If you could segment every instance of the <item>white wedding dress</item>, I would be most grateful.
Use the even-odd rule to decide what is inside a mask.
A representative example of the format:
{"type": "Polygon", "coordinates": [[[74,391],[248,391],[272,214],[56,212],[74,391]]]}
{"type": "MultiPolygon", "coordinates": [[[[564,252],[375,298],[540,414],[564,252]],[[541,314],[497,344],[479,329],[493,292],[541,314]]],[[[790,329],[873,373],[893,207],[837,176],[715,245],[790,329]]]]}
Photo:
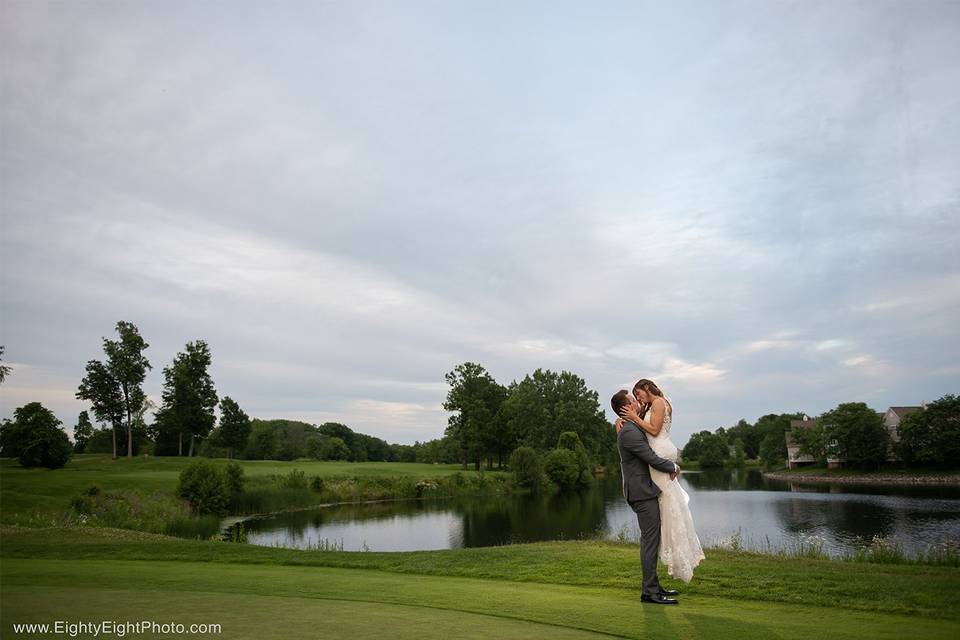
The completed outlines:
{"type": "MultiPolygon", "coordinates": [[[[659,558],[667,566],[669,575],[689,583],[693,575],[693,569],[705,558],[700,541],[697,535],[689,507],[689,496],[678,481],[672,481],[669,474],[650,467],[651,480],[662,490],[659,499],[661,519],[661,542],[659,558]]],[[[672,409],[668,409],[660,432],[656,437],[644,432],[652,449],[659,457],[678,462],[678,450],[669,437],[672,419],[672,409]]],[[[649,423],[652,410],[648,410],[644,418],[649,423]]]]}

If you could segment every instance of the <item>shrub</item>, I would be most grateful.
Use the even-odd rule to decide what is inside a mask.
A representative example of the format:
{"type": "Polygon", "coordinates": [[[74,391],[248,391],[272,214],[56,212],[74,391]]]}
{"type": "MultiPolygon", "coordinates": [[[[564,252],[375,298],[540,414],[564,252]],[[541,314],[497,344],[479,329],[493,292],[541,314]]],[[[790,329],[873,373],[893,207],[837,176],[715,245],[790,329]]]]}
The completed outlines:
{"type": "Polygon", "coordinates": [[[226,464],[225,471],[227,484],[230,496],[233,498],[241,494],[243,490],[245,478],[242,466],[238,462],[231,461],[226,464]]]}
{"type": "Polygon", "coordinates": [[[190,463],[180,474],[176,494],[187,501],[195,512],[199,514],[210,514],[225,515],[231,495],[227,473],[218,465],[212,462],[200,459],[190,463]]]}
{"type": "Polygon", "coordinates": [[[518,486],[529,487],[534,487],[539,484],[542,474],[541,463],[536,451],[532,447],[523,446],[516,449],[511,456],[509,463],[514,475],[515,482],[518,486]]]}
{"type": "Polygon", "coordinates": [[[324,481],[320,476],[316,475],[312,477],[310,484],[310,489],[314,492],[319,493],[323,491],[324,487],[324,481]]]}
{"type": "Polygon", "coordinates": [[[292,489],[306,489],[308,484],[307,482],[305,473],[301,470],[297,469],[292,469],[287,475],[282,478],[281,485],[282,487],[292,489]]]}
{"type": "Polygon", "coordinates": [[[545,473],[551,480],[562,488],[567,489],[571,488],[577,485],[580,477],[580,472],[578,466],[577,457],[574,452],[566,449],[554,449],[545,456],[543,465],[545,473]]]}

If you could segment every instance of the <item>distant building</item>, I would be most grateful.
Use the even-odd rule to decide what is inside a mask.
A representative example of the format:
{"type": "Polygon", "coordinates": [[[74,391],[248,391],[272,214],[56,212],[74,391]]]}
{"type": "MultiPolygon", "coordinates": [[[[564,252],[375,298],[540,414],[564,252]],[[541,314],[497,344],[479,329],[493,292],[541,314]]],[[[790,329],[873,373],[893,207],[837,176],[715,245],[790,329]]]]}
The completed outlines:
{"type": "MultiPolygon", "coordinates": [[[[890,436],[891,445],[888,451],[887,461],[895,461],[899,460],[895,453],[893,444],[900,441],[898,427],[903,417],[911,413],[925,408],[925,403],[920,406],[904,406],[890,407],[885,411],[877,414],[882,420],[890,436]]],[[[787,448],[787,465],[789,469],[815,464],[815,460],[812,456],[800,453],[800,445],[793,439],[791,431],[795,428],[808,428],[817,424],[818,419],[811,419],[805,416],[803,420],[791,420],[791,430],[784,431],[787,448]]],[[[827,457],[828,468],[841,468],[845,460],[839,457],[827,457]]]]}

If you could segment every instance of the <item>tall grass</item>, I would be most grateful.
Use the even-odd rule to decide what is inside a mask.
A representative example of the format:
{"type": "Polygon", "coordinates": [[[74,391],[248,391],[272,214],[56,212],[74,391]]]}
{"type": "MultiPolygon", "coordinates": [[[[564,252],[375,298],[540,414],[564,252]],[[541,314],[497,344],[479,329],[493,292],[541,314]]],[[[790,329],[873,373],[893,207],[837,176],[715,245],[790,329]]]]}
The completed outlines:
{"type": "MultiPolygon", "coordinates": [[[[751,539],[745,542],[740,528],[728,538],[717,542],[713,548],[719,548],[739,553],[771,555],[784,558],[827,559],[834,559],[851,562],[886,564],[915,564],[960,567],[960,543],[948,541],[926,546],[910,555],[900,542],[880,536],[875,536],[869,541],[858,538],[852,551],[831,555],[826,549],[826,539],[818,535],[801,533],[798,537],[776,546],[767,535],[759,544],[751,539]]],[[[617,540],[622,542],[625,537],[622,533],[617,540]]]]}
{"type": "Polygon", "coordinates": [[[307,477],[301,470],[295,469],[286,474],[271,474],[247,478],[244,491],[232,500],[230,510],[233,515],[247,515],[268,513],[330,503],[359,502],[394,499],[439,498],[467,495],[509,494],[514,490],[509,479],[505,474],[455,473],[435,478],[419,479],[412,476],[389,477],[385,476],[373,476],[307,477]]]}

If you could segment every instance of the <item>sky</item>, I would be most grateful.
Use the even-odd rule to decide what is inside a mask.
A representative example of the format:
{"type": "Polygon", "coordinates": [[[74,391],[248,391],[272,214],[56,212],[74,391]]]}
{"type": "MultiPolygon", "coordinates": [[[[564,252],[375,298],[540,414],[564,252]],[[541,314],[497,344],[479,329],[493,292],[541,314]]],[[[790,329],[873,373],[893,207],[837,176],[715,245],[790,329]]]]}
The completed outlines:
{"type": "Polygon", "coordinates": [[[205,340],[212,351],[211,373],[220,396],[231,396],[251,417],[340,422],[388,441],[408,444],[441,436],[446,423],[444,375],[462,361],[480,362],[503,385],[540,368],[580,374],[612,421],[608,398],[643,376],[656,380],[675,405],[674,440],[681,446],[692,433],[780,412],[822,413],[843,402],[865,402],[875,409],[920,404],[960,390],[960,3],[952,1],[556,2],[57,2],[0,0],[0,306],[0,343],[12,372],[0,389],[0,418],[35,400],[54,411],[69,433],[86,404],[74,397],[88,359],[103,359],[102,344],[120,320],[134,322],[149,345],[145,391],[159,403],[164,369],[188,341],[205,340]]]}

